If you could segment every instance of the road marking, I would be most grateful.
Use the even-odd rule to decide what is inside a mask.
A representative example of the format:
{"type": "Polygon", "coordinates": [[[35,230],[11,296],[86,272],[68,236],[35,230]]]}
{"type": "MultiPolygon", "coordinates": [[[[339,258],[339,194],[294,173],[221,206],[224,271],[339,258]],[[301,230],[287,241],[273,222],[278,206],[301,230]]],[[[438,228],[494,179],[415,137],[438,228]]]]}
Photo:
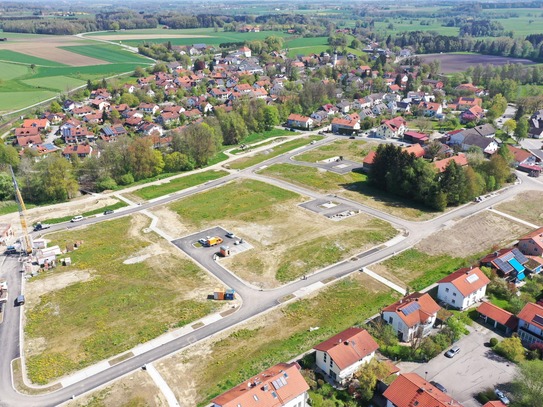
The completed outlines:
{"type": "Polygon", "coordinates": [[[170,407],[181,407],[177,400],[173,392],[169,386],[156,369],[152,364],[147,364],[145,367],[147,372],[161,391],[165,397],[170,407]]]}
{"type": "Polygon", "coordinates": [[[375,273],[366,267],[362,267],[361,271],[373,278],[389,287],[405,296],[406,290],[394,283],[375,273]]]}
{"type": "Polygon", "coordinates": [[[516,217],[510,215],[506,213],[493,209],[488,208],[488,210],[496,214],[514,221],[518,223],[520,223],[530,227],[534,229],[538,229],[540,227],[516,217]]]}

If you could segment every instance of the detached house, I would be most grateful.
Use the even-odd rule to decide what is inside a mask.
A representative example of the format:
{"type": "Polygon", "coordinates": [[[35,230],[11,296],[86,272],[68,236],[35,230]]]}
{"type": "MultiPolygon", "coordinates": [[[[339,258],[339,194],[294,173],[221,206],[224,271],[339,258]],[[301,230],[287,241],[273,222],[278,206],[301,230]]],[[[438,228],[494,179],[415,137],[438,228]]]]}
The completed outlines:
{"type": "Polygon", "coordinates": [[[489,278],[482,272],[480,268],[477,267],[473,268],[461,268],[438,282],[438,299],[451,306],[458,309],[463,310],[480,301],[485,295],[487,286],[490,282],[489,278]]]}
{"type": "Polygon", "coordinates": [[[510,249],[506,248],[494,252],[486,256],[479,261],[481,265],[495,269],[499,276],[515,282],[525,280],[525,265],[530,260],[517,248],[510,249]]]}
{"type": "Polygon", "coordinates": [[[360,125],[359,116],[355,114],[356,115],[346,115],[341,118],[337,117],[332,120],[331,124],[331,128],[332,132],[345,134],[346,133],[350,134],[356,131],[360,130],[360,125]]]}
{"type": "Polygon", "coordinates": [[[377,137],[386,138],[394,138],[392,137],[398,138],[402,137],[407,129],[406,122],[402,117],[399,116],[389,120],[384,120],[381,125],[377,128],[375,132],[377,137]]]}
{"type": "Polygon", "coordinates": [[[393,327],[401,341],[408,342],[418,335],[427,336],[430,332],[436,320],[437,313],[441,308],[432,298],[429,294],[416,292],[401,299],[395,303],[383,309],[381,313],[382,319],[393,327]]]}
{"type": "Polygon", "coordinates": [[[460,403],[438,389],[423,378],[415,373],[405,373],[398,376],[387,389],[383,394],[387,402],[385,407],[463,407],[460,403]]]}
{"type": "Polygon", "coordinates": [[[78,156],[79,158],[83,158],[87,157],[92,154],[93,149],[90,145],[86,144],[79,144],[77,145],[69,146],[65,147],[62,153],[66,158],[70,158],[74,154],[78,156]]]}
{"type": "Polygon", "coordinates": [[[540,228],[524,236],[519,239],[518,248],[522,253],[526,255],[539,256],[543,256],[543,228],[540,228]]]}
{"type": "Polygon", "coordinates": [[[528,347],[534,343],[538,343],[543,344],[543,306],[532,303],[527,303],[518,315],[519,322],[518,323],[518,333],[523,343],[528,347]]]}
{"type": "Polygon", "coordinates": [[[288,117],[287,122],[287,126],[289,127],[305,129],[310,129],[313,125],[313,120],[312,118],[296,114],[290,114],[288,117]]]}
{"type": "Polygon", "coordinates": [[[288,364],[284,363],[279,363],[244,382],[211,400],[211,407],[249,407],[253,406],[266,407],[304,407],[309,406],[308,401],[308,393],[309,387],[305,380],[301,374],[299,365],[295,363],[288,364]]]}
{"type": "Polygon", "coordinates": [[[342,384],[354,374],[362,365],[367,363],[374,357],[375,353],[379,346],[367,331],[362,329],[352,327],[336,335],[314,347],[316,351],[316,363],[319,369],[329,376],[336,382],[342,384]]]}

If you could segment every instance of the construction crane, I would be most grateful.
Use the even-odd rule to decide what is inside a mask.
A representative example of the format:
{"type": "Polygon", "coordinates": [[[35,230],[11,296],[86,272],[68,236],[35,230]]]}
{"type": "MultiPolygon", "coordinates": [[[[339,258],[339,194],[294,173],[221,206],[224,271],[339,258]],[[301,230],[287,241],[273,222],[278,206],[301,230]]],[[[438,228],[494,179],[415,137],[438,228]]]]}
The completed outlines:
{"type": "Polygon", "coordinates": [[[12,166],[10,166],[16,201],[18,206],[21,227],[22,227],[24,241],[23,248],[26,254],[32,254],[32,245],[30,236],[28,232],[28,228],[26,220],[26,208],[16,180],[12,166]]]}

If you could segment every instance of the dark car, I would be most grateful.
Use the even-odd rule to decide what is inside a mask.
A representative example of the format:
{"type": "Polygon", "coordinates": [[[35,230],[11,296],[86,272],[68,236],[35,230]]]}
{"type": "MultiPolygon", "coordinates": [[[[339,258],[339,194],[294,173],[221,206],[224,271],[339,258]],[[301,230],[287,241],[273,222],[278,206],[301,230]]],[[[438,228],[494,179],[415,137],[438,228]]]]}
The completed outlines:
{"type": "Polygon", "coordinates": [[[449,358],[453,358],[455,355],[459,353],[460,349],[458,346],[455,346],[449,350],[445,353],[445,356],[449,358]]]}
{"type": "Polygon", "coordinates": [[[105,215],[113,214],[115,212],[112,210],[107,210],[102,213],[105,215]]]}
{"type": "Polygon", "coordinates": [[[439,390],[444,393],[447,393],[447,389],[442,385],[439,383],[434,381],[430,381],[430,385],[431,384],[439,390]]]}

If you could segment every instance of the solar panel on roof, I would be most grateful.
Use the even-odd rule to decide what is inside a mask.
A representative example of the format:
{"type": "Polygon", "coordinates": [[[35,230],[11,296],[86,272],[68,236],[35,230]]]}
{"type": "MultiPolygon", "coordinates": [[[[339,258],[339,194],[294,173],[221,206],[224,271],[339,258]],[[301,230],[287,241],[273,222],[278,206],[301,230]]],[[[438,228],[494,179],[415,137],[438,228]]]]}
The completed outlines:
{"type": "Polygon", "coordinates": [[[543,317],[539,315],[536,314],[532,320],[532,322],[536,323],[543,326],[543,317]]]}
{"type": "Polygon", "coordinates": [[[507,274],[513,270],[513,268],[509,263],[505,262],[500,259],[495,259],[494,262],[498,268],[502,271],[507,274]]]}
{"type": "Polygon", "coordinates": [[[468,283],[474,283],[475,281],[479,280],[479,276],[476,274],[472,274],[470,275],[466,278],[466,279],[468,283]]]}
{"type": "Polygon", "coordinates": [[[500,257],[501,260],[505,262],[510,260],[511,259],[515,257],[513,253],[514,252],[510,252],[500,257]]]}
{"type": "Polygon", "coordinates": [[[273,387],[277,390],[284,386],[286,383],[287,382],[283,383],[280,379],[279,379],[272,381],[272,383],[273,387]]]}
{"type": "Polygon", "coordinates": [[[413,302],[401,309],[401,311],[405,316],[407,316],[420,309],[420,306],[418,302],[413,302]]]}
{"type": "Polygon", "coordinates": [[[512,250],[512,252],[519,263],[524,264],[529,261],[528,260],[527,257],[517,248],[516,248],[512,250]]]}
{"type": "Polygon", "coordinates": [[[102,130],[105,134],[106,136],[110,136],[114,134],[113,130],[109,127],[105,126],[107,127],[103,127],[102,130]]]}

